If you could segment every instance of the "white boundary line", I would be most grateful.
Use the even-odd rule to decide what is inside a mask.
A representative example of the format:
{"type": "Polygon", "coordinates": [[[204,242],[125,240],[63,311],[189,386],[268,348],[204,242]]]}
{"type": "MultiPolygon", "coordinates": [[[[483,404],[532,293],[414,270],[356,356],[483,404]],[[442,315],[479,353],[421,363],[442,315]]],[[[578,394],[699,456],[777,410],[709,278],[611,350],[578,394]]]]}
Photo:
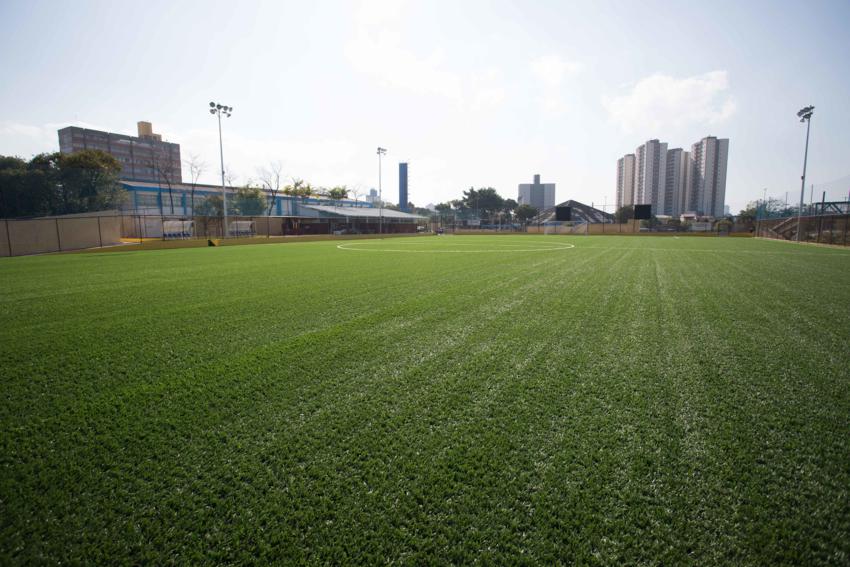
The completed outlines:
{"type": "MultiPolygon", "coordinates": [[[[539,248],[509,249],[501,249],[497,250],[493,249],[467,250],[447,250],[431,249],[419,250],[388,248],[351,248],[359,244],[365,244],[365,242],[356,242],[354,243],[340,244],[336,247],[342,250],[357,251],[392,252],[421,253],[502,253],[525,252],[535,252],[565,250],[575,248],[575,245],[567,243],[563,246],[539,248]]],[[[500,244],[496,246],[523,246],[523,244],[500,244]]],[[[475,244],[462,244],[468,246],[475,244]]],[[[413,244],[419,242],[409,242],[413,244]]],[[[453,244],[454,247],[459,244],[453,244]]]]}

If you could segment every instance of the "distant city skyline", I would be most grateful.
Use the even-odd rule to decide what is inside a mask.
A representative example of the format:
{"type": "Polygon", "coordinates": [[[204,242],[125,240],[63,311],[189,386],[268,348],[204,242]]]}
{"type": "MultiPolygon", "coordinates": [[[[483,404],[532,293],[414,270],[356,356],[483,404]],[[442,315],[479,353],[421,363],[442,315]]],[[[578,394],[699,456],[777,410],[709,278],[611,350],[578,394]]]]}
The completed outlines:
{"type": "Polygon", "coordinates": [[[457,198],[465,188],[491,186],[509,198],[532,171],[557,184],[556,201],[607,202],[611,212],[617,196],[611,166],[643,138],[692,143],[709,133],[732,140],[724,199],[734,213],[764,194],[798,200],[805,130],[795,116],[802,106],[815,105],[807,177],[817,192],[826,187],[829,199],[845,198],[850,187],[850,108],[850,76],[843,72],[850,49],[845,27],[850,18],[850,3],[835,1],[820,2],[802,9],[790,2],[686,4],[659,23],[655,15],[665,3],[549,2],[517,5],[486,2],[246,2],[237,10],[222,2],[195,4],[153,0],[141,12],[134,5],[97,0],[72,4],[12,1],[0,4],[0,47],[4,54],[5,89],[0,92],[0,154],[26,156],[59,149],[56,131],[71,125],[133,136],[138,119],[153,122],[165,141],[180,143],[182,160],[197,154],[207,165],[200,181],[215,183],[219,168],[217,125],[206,109],[210,99],[234,106],[234,115],[223,122],[225,164],[239,184],[258,179],[258,170],[280,160],[285,175],[326,187],[344,184],[363,193],[378,185],[374,147],[389,148],[383,188],[398,187],[396,163],[409,163],[415,172],[409,183],[409,200],[419,206],[457,198]],[[663,30],[664,42],[645,33],[646,28],[663,30]]]}

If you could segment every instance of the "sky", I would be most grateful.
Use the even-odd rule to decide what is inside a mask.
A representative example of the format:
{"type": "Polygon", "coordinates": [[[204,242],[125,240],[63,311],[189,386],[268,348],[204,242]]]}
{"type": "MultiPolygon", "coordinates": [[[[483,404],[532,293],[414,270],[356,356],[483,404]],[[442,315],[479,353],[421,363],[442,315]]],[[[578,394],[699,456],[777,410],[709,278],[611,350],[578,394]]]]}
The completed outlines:
{"type": "Polygon", "coordinates": [[[397,201],[398,161],[410,163],[410,200],[419,206],[457,198],[468,187],[494,187],[505,197],[517,198],[517,184],[530,182],[534,173],[557,185],[557,202],[572,199],[614,210],[617,159],[653,137],[685,150],[707,134],[730,139],[726,199],[733,212],[765,194],[793,202],[799,198],[806,127],[795,116],[801,107],[814,104],[807,180],[830,199],[847,198],[850,180],[850,2],[656,2],[455,0],[346,2],[38,1],[0,1],[0,154],[26,156],[59,149],[56,130],[72,124],[134,135],[137,120],[150,121],[165,140],[179,143],[184,160],[194,155],[207,164],[201,181],[215,183],[220,177],[217,125],[207,106],[213,100],[235,108],[223,124],[225,166],[240,184],[258,180],[262,169],[278,162],[287,178],[302,178],[318,186],[345,185],[362,196],[378,184],[377,146],[387,148],[382,174],[385,201],[397,201]]]}

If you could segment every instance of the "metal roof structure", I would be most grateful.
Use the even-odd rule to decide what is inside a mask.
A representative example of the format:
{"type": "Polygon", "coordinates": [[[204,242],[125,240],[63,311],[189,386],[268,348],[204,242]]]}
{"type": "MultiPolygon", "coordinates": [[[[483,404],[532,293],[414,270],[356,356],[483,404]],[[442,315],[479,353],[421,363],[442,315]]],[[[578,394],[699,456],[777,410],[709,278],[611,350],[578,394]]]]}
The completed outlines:
{"type": "Polygon", "coordinates": [[[304,208],[335,216],[377,219],[382,216],[387,219],[402,219],[414,221],[419,219],[428,218],[421,216],[386,208],[382,210],[379,208],[315,205],[306,205],[300,205],[304,208]]]}
{"type": "Polygon", "coordinates": [[[542,210],[529,222],[533,223],[555,222],[556,207],[572,207],[572,221],[577,222],[602,223],[614,223],[614,215],[573,200],[569,200],[552,207],[542,210]]]}
{"type": "MultiPolygon", "coordinates": [[[[276,199],[291,201],[302,205],[333,202],[344,203],[354,208],[371,208],[373,205],[365,201],[357,201],[349,198],[333,200],[322,195],[317,194],[307,198],[285,194],[281,189],[277,194],[276,199]]],[[[168,189],[168,185],[164,182],[159,183],[155,182],[139,181],[119,179],[119,183],[129,190],[140,190],[163,191],[168,189]]],[[[221,193],[221,185],[215,185],[196,183],[195,188],[196,194],[215,193],[221,193]]],[[[185,183],[172,183],[171,188],[175,191],[184,191],[189,192],[192,188],[192,184],[185,183]]],[[[226,186],[228,194],[234,193],[240,188],[236,186],[226,186]]],[[[267,196],[270,190],[260,187],[267,196]]]]}

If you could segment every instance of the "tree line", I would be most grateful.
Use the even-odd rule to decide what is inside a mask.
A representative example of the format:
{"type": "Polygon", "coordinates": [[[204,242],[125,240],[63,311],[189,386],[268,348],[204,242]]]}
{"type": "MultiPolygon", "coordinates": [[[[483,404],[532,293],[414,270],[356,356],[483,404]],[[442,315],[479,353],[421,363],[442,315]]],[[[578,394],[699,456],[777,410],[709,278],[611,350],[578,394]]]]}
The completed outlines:
{"type": "Polygon", "coordinates": [[[98,150],[84,150],[73,154],[49,153],[38,154],[28,161],[15,156],[0,156],[0,217],[9,218],[70,214],[100,211],[119,208],[126,201],[126,194],[117,179],[122,167],[113,156],[98,150]]]}
{"type": "Polygon", "coordinates": [[[514,199],[504,198],[492,187],[478,188],[471,187],[467,190],[463,190],[461,198],[437,204],[435,208],[440,216],[447,217],[451,215],[465,217],[474,217],[490,224],[495,224],[501,221],[509,224],[515,220],[525,223],[539,213],[538,209],[528,204],[519,205],[514,199]]]}

